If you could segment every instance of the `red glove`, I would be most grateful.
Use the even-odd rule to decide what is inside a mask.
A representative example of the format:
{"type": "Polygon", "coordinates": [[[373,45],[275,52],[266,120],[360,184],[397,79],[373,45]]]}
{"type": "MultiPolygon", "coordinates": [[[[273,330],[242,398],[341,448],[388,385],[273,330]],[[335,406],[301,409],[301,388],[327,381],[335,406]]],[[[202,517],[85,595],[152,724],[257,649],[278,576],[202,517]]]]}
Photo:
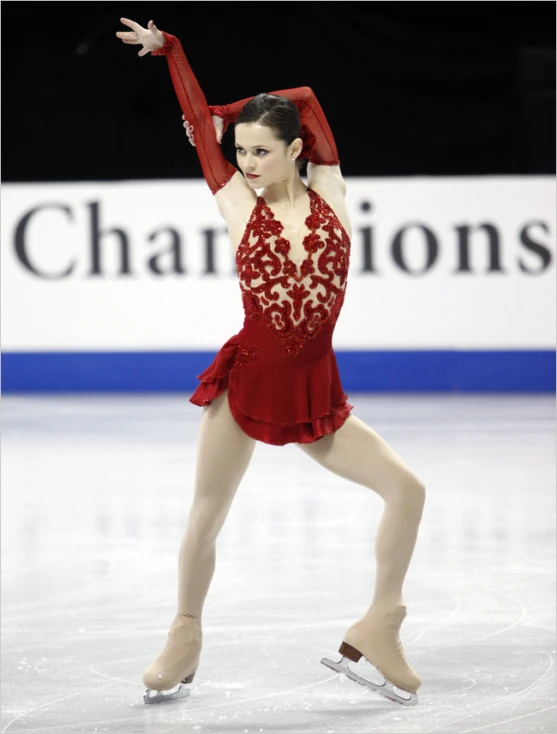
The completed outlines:
{"type": "Polygon", "coordinates": [[[175,36],[163,32],[165,42],[163,47],[153,52],[152,55],[166,55],[172,80],[182,111],[187,119],[195,126],[196,149],[201,163],[203,174],[213,194],[220,190],[238,170],[226,160],[219,145],[216,140],[215,131],[210,112],[206,99],[184,53],[180,42],[175,36]]]}
{"type": "MultiPolygon", "coordinates": [[[[311,88],[303,87],[276,91],[271,94],[287,97],[295,103],[298,109],[302,124],[302,137],[304,145],[300,158],[308,157],[310,162],[317,165],[339,165],[338,154],[333,135],[323,111],[311,88]]],[[[210,114],[222,117],[224,121],[223,134],[229,122],[235,122],[243,107],[254,97],[249,97],[228,105],[209,106],[210,114]]]]}

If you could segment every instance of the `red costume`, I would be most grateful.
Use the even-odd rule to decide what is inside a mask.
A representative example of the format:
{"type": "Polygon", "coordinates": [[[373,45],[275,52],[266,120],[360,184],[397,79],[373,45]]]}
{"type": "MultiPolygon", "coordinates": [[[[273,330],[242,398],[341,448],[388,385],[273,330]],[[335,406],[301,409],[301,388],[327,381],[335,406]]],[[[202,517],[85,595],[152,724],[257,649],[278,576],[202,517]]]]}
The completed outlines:
{"type": "MultiPolygon", "coordinates": [[[[198,406],[207,405],[227,389],[231,414],[246,435],[269,444],[310,443],[340,428],[352,409],[342,388],[332,344],[333,331],[343,303],[349,264],[350,242],[347,233],[331,208],[318,193],[308,188],[311,212],[305,223],[309,231],[303,241],[306,258],[298,264],[289,258],[290,242],[280,236],[283,228],[262,197],[258,197],[237,252],[236,259],[245,315],[244,327],[222,347],[212,364],[197,378],[202,382],[189,400],[198,406]]],[[[166,55],[173,83],[184,115],[194,127],[196,146],[204,176],[213,194],[220,190],[238,170],[226,160],[217,141],[211,114],[223,116],[226,125],[235,120],[250,98],[225,106],[209,107],[177,38],[165,33],[165,45],[153,55],[166,55]]],[[[333,136],[321,107],[310,88],[302,87],[272,93],[293,100],[300,113],[304,143],[302,155],[317,165],[339,165],[338,156],[333,136]]]]}

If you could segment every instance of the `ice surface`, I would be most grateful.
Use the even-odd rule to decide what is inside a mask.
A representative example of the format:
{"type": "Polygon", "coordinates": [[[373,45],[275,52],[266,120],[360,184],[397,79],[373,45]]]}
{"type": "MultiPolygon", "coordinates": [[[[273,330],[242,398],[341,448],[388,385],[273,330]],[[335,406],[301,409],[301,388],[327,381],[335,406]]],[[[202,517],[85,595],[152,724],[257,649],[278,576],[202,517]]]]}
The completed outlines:
{"type": "Polygon", "coordinates": [[[418,543],[404,589],[408,615],[401,632],[406,655],[423,679],[418,708],[404,709],[333,673],[318,662],[324,656],[335,658],[345,630],[369,607],[374,579],[374,538],[383,503],[373,492],[328,473],[295,446],[275,447],[259,444],[218,542],[217,571],[205,606],[203,655],[190,698],[155,706],[144,706],[141,673],[162,646],[175,610],[177,552],[191,502],[200,411],[183,396],[10,396],[3,398],[2,527],[3,564],[2,732],[187,734],[191,733],[344,734],[418,732],[519,734],[555,731],[555,510],[554,397],[537,396],[351,396],[355,414],[384,436],[427,486],[428,497],[418,543]]]}

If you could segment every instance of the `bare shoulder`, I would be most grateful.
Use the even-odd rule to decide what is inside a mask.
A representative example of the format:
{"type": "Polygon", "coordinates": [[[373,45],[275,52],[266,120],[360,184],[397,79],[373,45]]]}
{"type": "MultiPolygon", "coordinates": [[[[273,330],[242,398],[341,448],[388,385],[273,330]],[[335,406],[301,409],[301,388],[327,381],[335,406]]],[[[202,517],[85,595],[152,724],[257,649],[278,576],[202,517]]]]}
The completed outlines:
{"type": "Polygon", "coordinates": [[[256,193],[245,180],[241,173],[237,171],[223,188],[215,193],[215,198],[219,212],[224,219],[232,237],[232,230],[236,231],[238,228],[245,227],[256,203],[257,199],[256,193]]]}
{"type": "Polygon", "coordinates": [[[339,165],[332,166],[316,165],[308,162],[308,186],[319,194],[332,209],[340,221],[350,238],[352,235],[352,228],[345,199],[346,193],[346,183],[342,176],[339,165]]]}

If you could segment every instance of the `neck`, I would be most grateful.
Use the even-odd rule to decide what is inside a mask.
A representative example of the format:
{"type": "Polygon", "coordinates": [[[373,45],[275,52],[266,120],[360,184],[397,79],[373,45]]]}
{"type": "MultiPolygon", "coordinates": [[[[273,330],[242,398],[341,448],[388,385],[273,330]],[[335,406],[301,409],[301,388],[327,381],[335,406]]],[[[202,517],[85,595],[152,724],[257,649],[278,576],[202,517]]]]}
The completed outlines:
{"type": "Polygon", "coordinates": [[[299,199],[306,194],[307,188],[296,169],[288,178],[271,184],[264,188],[262,194],[267,203],[275,204],[284,208],[294,208],[299,199]]]}

